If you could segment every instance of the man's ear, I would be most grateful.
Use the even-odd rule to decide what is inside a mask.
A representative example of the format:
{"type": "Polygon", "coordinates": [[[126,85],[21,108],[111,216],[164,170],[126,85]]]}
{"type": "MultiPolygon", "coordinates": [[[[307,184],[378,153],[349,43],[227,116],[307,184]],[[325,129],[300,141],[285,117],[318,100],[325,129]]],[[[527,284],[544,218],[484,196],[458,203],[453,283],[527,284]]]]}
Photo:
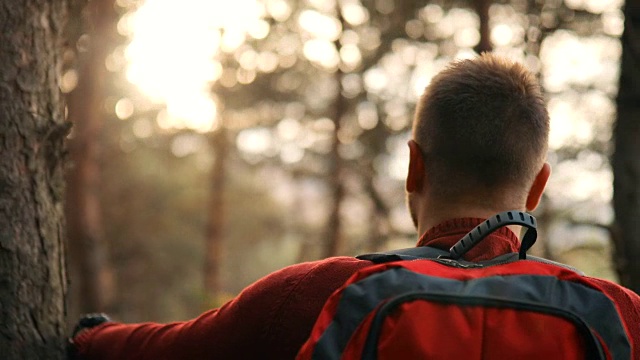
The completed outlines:
{"type": "Polygon", "coordinates": [[[410,140],[408,143],[410,154],[408,172],[406,180],[406,191],[410,193],[417,192],[421,191],[424,184],[425,172],[425,166],[423,157],[420,149],[418,145],[414,140],[410,140]]]}
{"type": "Polygon", "coordinates": [[[526,202],[526,211],[533,211],[538,205],[540,201],[545,188],[551,173],[551,169],[550,164],[545,162],[539,172],[536,176],[532,185],[529,191],[526,202]]]}

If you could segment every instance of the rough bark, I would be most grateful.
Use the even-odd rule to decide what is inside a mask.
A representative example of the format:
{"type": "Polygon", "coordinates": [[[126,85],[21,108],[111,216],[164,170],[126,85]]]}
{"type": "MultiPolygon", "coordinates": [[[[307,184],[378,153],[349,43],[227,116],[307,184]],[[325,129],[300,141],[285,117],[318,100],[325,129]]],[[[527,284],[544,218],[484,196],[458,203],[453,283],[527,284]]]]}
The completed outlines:
{"type": "Polygon", "coordinates": [[[18,359],[63,359],[64,353],[66,280],[62,207],[64,182],[63,177],[64,141],[69,129],[64,119],[64,109],[58,82],[60,74],[65,21],[69,10],[67,1],[23,0],[0,0],[0,102],[0,330],[0,358],[7,360],[18,359]]]}
{"type": "Polygon", "coordinates": [[[622,38],[622,54],[619,90],[617,98],[617,120],[614,126],[613,137],[615,151],[612,156],[612,165],[614,176],[614,189],[613,204],[615,215],[615,229],[612,236],[615,248],[613,259],[621,283],[636,292],[640,293],[640,143],[640,81],[640,0],[628,1],[625,7],[625,29],[622,38]]]}
{"type": "Polygon", "coordinates": [[[108,277],[99,195],[100,183],[100,135],[105,114],[102,105],[105,94],[107,72],[105,66],[105,60],[111,50],[109,44],[113,43],[116,32],[115,28],[117,19],[113,0],[93,0],[85,10],[90,43],[88,51],[79,54],[79,84],[68,96],[69,112],[69,119],[74,125],[74,136],[69,143],[71,168],[67,175],[66,214],[71,267],[70,277],[74,285],[71,289],[72,311],[84,313],[88,312],[107,311],[108,277]]]}
{"type": "Polygon", "coordinates": [[[230,146],[226,129],[222,123],[220,128],[212,134],[212,145],[215,155],[215,162],[211,172],[211,186],[209,202],[209,214],[206,232],[205,243],[204,276],[204,283],[206,295],[206,300],[210,306],[212,301],[215,306],[220,299],[221,289],[221,283],[220,274],[224,235],[224,226],[226,218],[225,203],[224,196],[226,188],[226,162],[230,146]]]}

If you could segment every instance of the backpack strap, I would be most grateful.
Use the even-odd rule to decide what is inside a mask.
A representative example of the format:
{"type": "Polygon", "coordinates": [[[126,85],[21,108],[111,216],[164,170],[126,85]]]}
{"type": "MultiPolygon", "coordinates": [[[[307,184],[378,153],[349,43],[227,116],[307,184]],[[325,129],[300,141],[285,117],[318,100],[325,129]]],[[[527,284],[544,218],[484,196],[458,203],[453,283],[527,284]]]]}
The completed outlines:
{"type": "Polygon", "coordinates": [[[427,246],[417,247],[394,250],[389,252],[385,252],[366,254],[356,256],[357,259],[371,261],[376,264],[386,263],[389,262],[403,260],[432,259],[436,259],[441,256],[449,256],[449,251],[427,246]]]}
{"type": "Polygon", "coordinates": [[[526,251],[535,243],[537,236],[537,223],[534,216],[517,210],[512,210],[497,214],[481,223],[469,232],[455,244],[448,251],[428,246],[423,246],[396,250],[388,252],[376,253],[360,255],[355,258],[362,260],[369,260],[376,264],[402,260],[432,259],[440,263],[451,266],[463,268],[473,268],[504,264],[526,259],[566,268],[583,276],[584,273],[570,266],[549,260],[532,256],[527,257],[526,251]],[[519,225],[525,227],[526,231],[522,239],[520,248],[518,253],[512,253],[504,254],[490,260],[478,262],[468,262],[461,257],[491,233],[500,228],[508,225],[519,225]]]}
{"type": "Polygon", "coordinates": [[[441,249],[425,246],[405,249],[401,249],[390,252],[367,254],[357,256],[358,259],[371,261],[375,263],[383,263],[401,260],[432,259],[450,259],[455,260],[460,264],[464,264],[464,267],[473,267],[472,263],[462,260],[462,256],[492,232],[504,226],[511,225],[519,225],[525,227],[526,231],[522,239],[518,259],[526,259],[526,251],[535,243],[537,236],[536,225],[536,219],[532,215],[516,210],[512,210],[497,214],[481,223],[473,229],[447,251],[441,249]]]}
{"type": "Polygon", "coordinates": [[[578,269],[569,265],[558,262],[551,260],[534,256],[528,255],[526,260],[529,260],[543,263],[561,267],[565,268],[574,272],[582,276],[585,276],[585,273],[578,269]]]}
{"type": "MultiPolygon", "coordinates": [[[[389,252],[385,252],[366,254],[356,256],[357,259],[371,261],[376,264],[405,260],[430,259],[449,266],[464,268],[474,268],[485,267],[504,264],[518,261],[520,258],[519,253],[506,253],[490,260],[476,262],[472,262],[461,259],[455,260],[448,258],[449,252],[441,249],[427,246],[418,247],[394,250],[389,252]]],[[[571,266],[550,260],[530,255],[526,259],[532,261],[548,264],[565,268],[583,276],[585,275],[583,272],[571,266]]]]}

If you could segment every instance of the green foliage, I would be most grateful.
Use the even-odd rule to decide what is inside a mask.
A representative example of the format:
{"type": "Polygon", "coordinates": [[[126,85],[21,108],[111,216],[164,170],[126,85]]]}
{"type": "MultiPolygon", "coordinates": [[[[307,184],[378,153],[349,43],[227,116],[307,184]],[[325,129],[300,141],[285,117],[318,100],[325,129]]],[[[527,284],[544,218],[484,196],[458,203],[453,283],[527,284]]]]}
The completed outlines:
{"type": "MultiPolygon", "coordinates": [[[[171,153],[171,145],[180,136],[206,137],[190,132],[159,134],[148,140],[136,140],[122,148],[121,142],[114,142],[113,133],[124,134],[131,131],[129,123],[114,121],[109,123],[105,138],[103,174],[102,202],[112,265],[116,272],[117,287],[115,316],[134,321],[153,319],[167,321],[187,318],[198,314],[202,309],[202,290],[204,235],[209,187],[210,148],[206,144],[195,153],[180,158],[171,153]]],[[[234,162],[229,170],[228,189],[229,216],[223,260],[224,288],[227,294],[236,293],[267,272],[294,262],[296,254],[295,247],[284,241],[283,214],[281,207],[271,196],[269,189],[273,184],[258,177],[259,169],[240,162],[234,162]]]]}

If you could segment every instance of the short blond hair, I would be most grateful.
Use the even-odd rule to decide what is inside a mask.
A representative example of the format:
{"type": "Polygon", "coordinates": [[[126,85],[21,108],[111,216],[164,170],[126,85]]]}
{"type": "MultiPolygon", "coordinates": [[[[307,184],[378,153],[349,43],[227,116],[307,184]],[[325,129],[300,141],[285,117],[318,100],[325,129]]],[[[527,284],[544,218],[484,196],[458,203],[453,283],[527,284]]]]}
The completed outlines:
{"type": "Polygon", "coordinates": [[[491,54],[485,53],[475,58],[455,62],[434,77],[417,104],[413,127],[413,137],[423,152],[428,173],[427,180],[437,194],[449,197],[459,195],[476,195],[479,189],[489,196],[506,187],[526,192],[545,159],[548,146],[549,118],[540,87],[535,76],[522,65],[491,54]]]}

